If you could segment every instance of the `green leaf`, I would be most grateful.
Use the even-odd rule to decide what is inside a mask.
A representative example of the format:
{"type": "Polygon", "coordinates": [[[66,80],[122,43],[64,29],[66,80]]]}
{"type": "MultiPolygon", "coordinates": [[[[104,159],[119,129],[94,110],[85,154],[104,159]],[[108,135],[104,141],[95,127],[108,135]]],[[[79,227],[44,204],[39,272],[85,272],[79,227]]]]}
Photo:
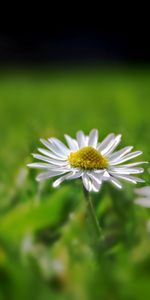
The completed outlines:
{"type": "Polygon", "coordinates": [[[52,226],[57,225],[62,218],[63,209],[65,208],[65,205],[69,198],[68,188],[67,187],[59,189],[61,190],[55,192],[51,197],[51,195],[46,199],[41,199],[41,202],[37,204],[36,202],[30,199],[27,203],[21,204],[8,213],[1,219],[0,226],[0,235],[10,238],[15,239],[21,238],[23,235],[34,232],[36,230],[41,229],[46,226],[52,226]]]}

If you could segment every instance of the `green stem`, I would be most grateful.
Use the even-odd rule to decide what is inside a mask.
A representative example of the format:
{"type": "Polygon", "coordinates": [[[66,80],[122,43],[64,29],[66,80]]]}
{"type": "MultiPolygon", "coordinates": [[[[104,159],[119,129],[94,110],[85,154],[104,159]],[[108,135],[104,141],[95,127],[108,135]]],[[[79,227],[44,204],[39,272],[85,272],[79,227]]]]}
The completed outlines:
{"type": "Polygon", "coordinates": [[[93,224],[96,230],[98,236],[100,237],[102,234],[102,228],[101,228],[95,212],[91,198],[90,193],[86,190],[84,186],[83,187],[84,194],[87,204],[89,213],[93,222],[93,224]]]}

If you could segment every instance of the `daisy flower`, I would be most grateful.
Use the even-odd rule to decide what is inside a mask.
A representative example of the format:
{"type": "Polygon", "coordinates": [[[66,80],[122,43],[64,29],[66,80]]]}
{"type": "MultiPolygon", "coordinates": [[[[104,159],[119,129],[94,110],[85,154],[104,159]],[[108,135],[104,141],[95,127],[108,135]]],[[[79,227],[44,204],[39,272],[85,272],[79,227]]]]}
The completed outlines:
{"type": "Polygon", "coordinates": [[[76,139],[74,139],[68,135],[65,135],[67,146],[56,138],[52,137],[47,140],[43,139],[40,139],[41,143],[47,148],[38,148],[39,154],[32,154],[34,158],[42,161],[28,164],[29,167],[45,170],[36,177],[37,181],[48,179],[56,176],[60,176],[53,182],[53,187],[57,187],[64,181],[74,179],[81,177],[84,186],[87,191],[91,191],[98,192],[100,189],[103,181],[108,181],[118,188],[122,188],[121,180],[125,180],[132,183],[143,182],[143,180],[133,175],[144,172],[143,168],[139,167],[144,161],[125,164],[124,163],[142,154],[141,150],[132,152],[133,146],[128,146],[120,150],[114,152],[114,151],[121,141],[121,135],[110,134],[101,142],[98,141],[98,130],[94,129],[93,128],[87,137],[82,131],[77,132],[76,139]]]}
{"type": "Polygon", "coordinates": [[[150,208],[150,186],[146,186],[138,189],[135,189],[135,193],[137,194],[137,197],[134,202],[135,202],[135,204],[145,207],[146,207],[150,208]]]}

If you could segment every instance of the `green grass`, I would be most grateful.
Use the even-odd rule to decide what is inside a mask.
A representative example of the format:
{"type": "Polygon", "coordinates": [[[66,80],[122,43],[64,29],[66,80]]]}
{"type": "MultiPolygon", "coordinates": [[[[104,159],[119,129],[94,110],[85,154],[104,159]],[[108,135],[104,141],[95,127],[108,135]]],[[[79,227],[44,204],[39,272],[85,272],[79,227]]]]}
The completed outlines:
{"type": "MultiPolygon", "coordinates": [[[[142,160],[149,160],[149,133],[150,121],[149,117],[150,103],[150,72],[146,70],[114,70],[87,71],[62,71],[58,72],[38,71],[27,72],[19,71],[0,74],[0,136],[1,140],[0,153],[0,284],[0,300],[5,299],[9,300],[28,299],[45,300],[50,299],[93,300],[135,300],[148,299],[150,295],[149,281],[150,277],[150,234],[147,230],[147,225],[150,215],[150,210],[138,207],[133,204],[134,197],[133,186],[125,183],[123,192],[116,190],[105,183],[100,194],[92,194],[94,206],[106,238],[104,243],[100,243],[94,233],[94,229],[85,216],[85,201],[82,194],[82,187],[79,180],[64,183],[57,191],[51,188],[51,180],[41,184],[35,182],[36,171],[26,169],[26,164],[32,160],[30,153],[35,152],[40,143],[38,138],[43,137],[55,136],[64,140],[64,132],[74,136],[77,130],[82,129],[87,133],[93,128],[98,128],[101,140],[110,132],[123,134],[121,146],[134,145],[135,150],[144,150],[142,160]]],[[[145,172],[142,176],[149,185],[149,177],[146,165],[145,172]]]]}

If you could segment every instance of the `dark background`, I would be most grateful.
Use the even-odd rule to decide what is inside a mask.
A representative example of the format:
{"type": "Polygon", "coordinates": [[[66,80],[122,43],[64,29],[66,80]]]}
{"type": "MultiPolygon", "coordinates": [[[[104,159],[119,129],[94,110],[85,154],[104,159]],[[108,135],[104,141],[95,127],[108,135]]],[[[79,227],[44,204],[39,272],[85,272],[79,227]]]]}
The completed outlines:
{"type": "Polygon", "coordinates": [[[66,63],[81,62],[90,63],[105,62],[103,63],[119,62],[133,64],[146,64],[150,62],[150,54],[149,35],[147,31],[143,30],[132,30],[119,32],[114,30],[110,31],[106,30],[102,31],[97,28],[99,27],[93,27],[79,28],[71,26],[62,26],[60,25],[56,27],[54,25],[51,30],[47,31],[3,31],[0,32],[0,63],[3,64],[20,63],[39,64],[53,64],[62,62],[66,63]]]}

